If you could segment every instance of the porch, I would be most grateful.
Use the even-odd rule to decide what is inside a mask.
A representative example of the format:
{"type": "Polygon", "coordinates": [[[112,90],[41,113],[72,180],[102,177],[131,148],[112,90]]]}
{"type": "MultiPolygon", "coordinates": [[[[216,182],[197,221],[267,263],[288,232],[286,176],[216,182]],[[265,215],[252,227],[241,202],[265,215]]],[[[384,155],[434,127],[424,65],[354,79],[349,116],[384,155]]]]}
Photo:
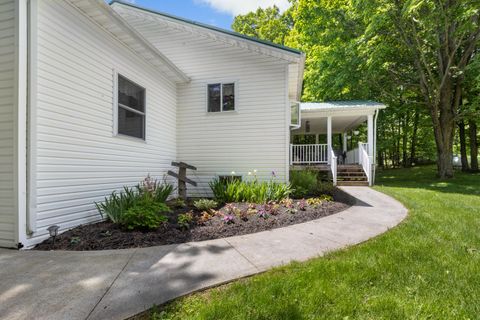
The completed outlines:
{"type": "Polygon", "coordinates": [[[376,144],[376,121],[380,110],[386,108],[384,104],[368,101],[350,101],[346,102],[304,103],[299,104],[298,123],[291,129],[290,160],[291,170],[299,170],[309,168],[329,172],[334,185],[370,185],[374,184],[376,144]]]}

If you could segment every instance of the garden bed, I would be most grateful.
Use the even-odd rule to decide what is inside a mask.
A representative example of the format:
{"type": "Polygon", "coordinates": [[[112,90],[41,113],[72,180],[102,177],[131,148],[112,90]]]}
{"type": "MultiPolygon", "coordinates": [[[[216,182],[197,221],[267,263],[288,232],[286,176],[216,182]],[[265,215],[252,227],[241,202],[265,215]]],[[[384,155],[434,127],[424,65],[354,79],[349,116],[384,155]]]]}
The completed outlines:
{"type": "MultiPolygon", "coordinates": [[[[288,200],[277,203],[273,202],[265,205],[241,203],[234,203],[211,210],[208,215],[208,219],[201,219],[205,212],[197,209],[190,203],[184,207],[174,208],[172,212],[166,214],[168,221],[155,230],[145,231],[128,231],[116,224],[106,221],[77,227],[56,237],[54,248],[51,239],[46,240],[35,247],[36,250],[72,250],[77,251],[137,248],[215,239],[258,232],[300,223],[316,219],[342,211],[349,207],[349,202],[341,192],[337,191],[333,200],[329,201],[319,198],[314,198],[303,200],[288,200]],[[187,213],[191,213],[193,218],[187,225],[179,226],[178,221],[178,216],[187,213]]],[[[174,203],[169,204],[174,207],[174,203]]]]}

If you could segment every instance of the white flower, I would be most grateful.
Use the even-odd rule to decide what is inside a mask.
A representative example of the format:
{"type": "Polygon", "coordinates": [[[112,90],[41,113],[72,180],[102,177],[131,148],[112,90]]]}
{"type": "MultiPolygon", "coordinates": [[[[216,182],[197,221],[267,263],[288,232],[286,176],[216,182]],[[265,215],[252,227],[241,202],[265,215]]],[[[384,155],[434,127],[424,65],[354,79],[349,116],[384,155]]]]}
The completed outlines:
{"type": "Polygon", "coordinates": [[[256,173],[257,173],[257,170],[255,168],[253,172],[256,173]]]}
{"type": "Polygon", "coordinates": [[[235,175],[235,171],[233,171],[232,170],[231,175],[235,175]]]}
{"type": "Polygon", "coordinates": [[[251,176],[252,174],[252,172],[248,172],[248,175],[251,176]]]}

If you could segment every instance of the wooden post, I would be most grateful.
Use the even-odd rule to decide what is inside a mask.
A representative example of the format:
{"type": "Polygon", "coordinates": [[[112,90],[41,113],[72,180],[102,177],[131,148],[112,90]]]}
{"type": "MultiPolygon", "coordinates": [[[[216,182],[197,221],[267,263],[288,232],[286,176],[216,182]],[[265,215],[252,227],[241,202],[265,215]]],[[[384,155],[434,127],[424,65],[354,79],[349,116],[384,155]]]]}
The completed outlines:
{"type": "Polygon", "coordinates": [[[186,201],[187,199],[187,190],[186,183],[188,183],[194,186],[198,186],[196,182],[187,178],[187,169],[196,170],[197,170],[197,168],[193,166],[187,164],[183,162],[172,162],[171,165],[179,168],[179,170],[178,174],[172,171],[168,171],[167,173],[171,176],[172,176],[178,179],[178,196],[184,200],[186,201]]]}

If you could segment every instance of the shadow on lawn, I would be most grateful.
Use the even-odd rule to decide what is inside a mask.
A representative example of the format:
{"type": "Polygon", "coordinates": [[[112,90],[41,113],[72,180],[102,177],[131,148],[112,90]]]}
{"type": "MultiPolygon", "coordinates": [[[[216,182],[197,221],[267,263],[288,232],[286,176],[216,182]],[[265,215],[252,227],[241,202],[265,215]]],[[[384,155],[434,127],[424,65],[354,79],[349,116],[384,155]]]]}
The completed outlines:
{"type": "Polygon", "coordinates": [[[377,172],[377,176],[376,185],[383,186],[405,188],[425,189],[445,193],[455,193],[469,195],[476,195],[480,196],[480,173],[466,173],[459,171],[455,171],[455,177],[451,179],[442,180],[436,177],[436,167],[432,166],[421,166],[423,167],[418,167],[403,169],[391,169],[377,172]]]}

